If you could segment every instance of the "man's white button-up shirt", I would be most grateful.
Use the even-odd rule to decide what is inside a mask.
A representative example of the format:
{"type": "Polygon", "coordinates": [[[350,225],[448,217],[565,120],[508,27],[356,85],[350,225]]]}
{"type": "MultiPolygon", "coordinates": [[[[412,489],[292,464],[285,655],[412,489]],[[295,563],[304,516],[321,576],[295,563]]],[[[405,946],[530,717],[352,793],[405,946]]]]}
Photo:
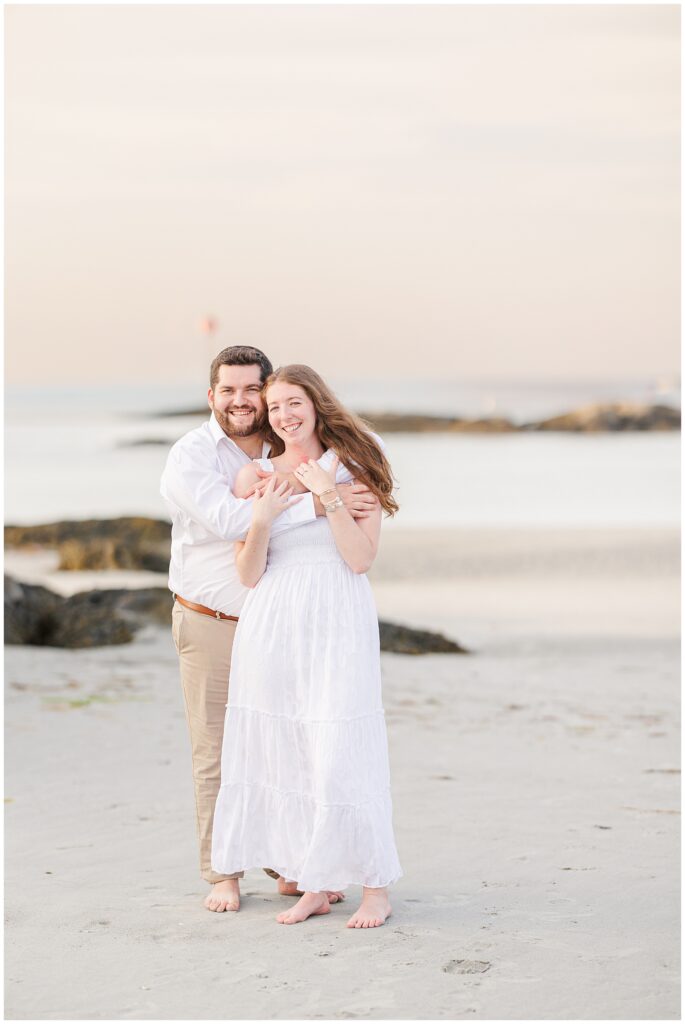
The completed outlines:
{"type": "MultiPolygon", "coordinates": [[[[180,438],[171,449],[161,481],[161,493],[169,508],[172,520],[172,537],[169,588],[187,600],[230,615],[238,615],[248,592],[239,580],[235,563],[233,543],[244,538],[250,526],[253,502],[233,496],[232,487],[240,468],[252,460],[224,432],[212,413],[209,420],[180,438]]],[[[313,521],[315,514],[312,494],[306,493],[300,501],[278,517],[271,528],[273,534],[313,521]]],[[[263,456],[268,456],[268,446],[264,445],[263,456]]]]}

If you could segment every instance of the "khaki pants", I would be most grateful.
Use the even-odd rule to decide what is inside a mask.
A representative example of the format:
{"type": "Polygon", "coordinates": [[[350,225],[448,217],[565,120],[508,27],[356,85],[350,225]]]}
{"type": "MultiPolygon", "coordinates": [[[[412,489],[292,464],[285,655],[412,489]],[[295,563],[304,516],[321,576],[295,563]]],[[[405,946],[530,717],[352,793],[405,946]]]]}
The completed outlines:
{"type": "MultiPolygon", "coordinates": [[[[172,613],[172,633],[179,659],[186,714],[190,734],[201,872],[202,878],[211,884],[224,879],[242,877],[243,871],[230,875],[217,874],[211,868],[212,825],[216,800],[220,786],[222,745],[227,701],[232,647],[237,623],[230,620],[221,620],[186,608],[175,601],[172,613]]],[[[265,868],[266,873],[275,878],[279,877],[275,871],[265,868]]]]}

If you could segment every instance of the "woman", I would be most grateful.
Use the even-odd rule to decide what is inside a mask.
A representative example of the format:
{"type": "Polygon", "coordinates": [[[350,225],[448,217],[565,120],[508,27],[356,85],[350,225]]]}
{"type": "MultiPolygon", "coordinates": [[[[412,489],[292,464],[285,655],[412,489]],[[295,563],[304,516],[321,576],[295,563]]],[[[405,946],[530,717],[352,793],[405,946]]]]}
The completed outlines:
{"type": "Polygon", "coordinates": [[[276,919],[289,925],[331,911],[326,893],[361,883],[364,898],[347,927],[377,927],[392,913],[386,887],[402,875],[393,835],[386,732],[382,705],[377,613],[366,575],[377,552],[382,511],[396,512],[390,468],[380,447],[363,423],[343,408],[319,376],[307,366],[295,365],[278,369],[264,384],[271,433],[272,457],[243,468],[236,482],[236,493],[243,496],[258,478],[257,467],[293,475],[322,501],[326,516],[270,539],[271,522],[294,500],[289,483],[270,481],[262,496],[255,497],[252,524],[245,541],[236,545],[236,562],[242,582],[253,589],[242,610],[234,642],[222,760],[222,782],[214,816],[212,864],[225,875],[267,863],[304,892],[297,904],[276,919]],[[346,466],[378,496],[379,506],[366,519],[354,520],[344,508],[334,486],[351,478],[346,466]]]}

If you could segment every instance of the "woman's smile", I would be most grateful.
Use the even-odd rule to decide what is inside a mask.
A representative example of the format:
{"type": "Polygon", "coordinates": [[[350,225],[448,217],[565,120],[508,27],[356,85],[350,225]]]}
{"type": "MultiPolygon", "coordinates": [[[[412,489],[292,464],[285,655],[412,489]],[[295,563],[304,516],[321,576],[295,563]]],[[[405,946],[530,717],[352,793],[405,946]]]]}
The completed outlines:
{"type": "Polygon", "coordinates": [[[304,389],[297,385],[277,381],[268,387],[266,401],[270,425],[290,454],[291,459],[297,456],[299,462],[312,458],[318,458],[324,452],[316,433],[317,415],[313,402],[304,389]]]}

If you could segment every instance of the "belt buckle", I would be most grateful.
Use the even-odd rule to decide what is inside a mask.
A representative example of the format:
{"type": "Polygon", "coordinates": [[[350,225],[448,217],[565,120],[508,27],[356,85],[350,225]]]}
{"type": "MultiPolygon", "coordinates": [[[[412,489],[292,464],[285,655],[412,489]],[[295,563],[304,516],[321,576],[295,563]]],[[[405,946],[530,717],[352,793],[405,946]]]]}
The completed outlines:
{"type": "Polygon", "coordinates": [[[219,610],[218,609],[215,613],[216,619],[219,620],[221,619],[221,614],[219,610]]]}

